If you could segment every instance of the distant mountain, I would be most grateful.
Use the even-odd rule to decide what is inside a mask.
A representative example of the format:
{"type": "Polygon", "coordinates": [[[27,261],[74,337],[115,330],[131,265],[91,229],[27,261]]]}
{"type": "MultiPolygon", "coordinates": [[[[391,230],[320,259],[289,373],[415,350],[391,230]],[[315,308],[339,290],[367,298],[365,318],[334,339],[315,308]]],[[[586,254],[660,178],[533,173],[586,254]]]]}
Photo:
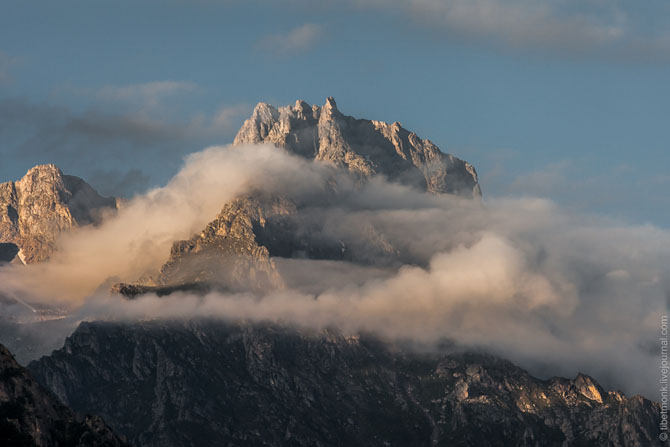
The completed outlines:
{"type": "Polygon", "coordinates": [[[392,181],[415,185],[434,193],[449,193],[472,197],[482,195],[476,173],[472,165],[449,154],[445,154],[429,140],[419,138],[416,134],[405,129],[397,122],[390,124],[384,122],[364,119],[358,119],[342,114],[338,109],[334,99],[330,96],[323,107],[312,106],[299,99],[295,105],[277,108],[262,102],[256,106],[251,117],[244,123],[234,140],[235,144],[268,142],[284,148],[290,152],[311,159],[326,161],[345,168],[364,178],[377,174],[383,174],[392,181]]]}
{"type": "Polygon", "coordinates": [[[34,380],[28,371],[17,363],[11,354],[4,346],[0,345],[0,444],[4,446],[77,447],[119,447],[128,445],[114,434],[99,417],[80,417],[64,405],[50,392],[45,389],[34,380]]]}
{"type": "Polygon", "coordinates": [[[573,380],[558,378],[539,380],[507,361],[477,353],[420,354],[364,336],[345,337],[333,331],[308,332],[271,325],[229,324],[219,321],[121,323],[82,323],[61,350],[28,365],[37,378],[75,410],[98,414],[138,446],[346,446],[574,446],[662,446],[657,437],[661,406],[639,396],[626,398],[622,393],[604,391],[592,378],[580,374],[573,380]]]}
{"type": "Polygon", "coordinates": [[[16,253],[9,261],[16,258],[23,263],[32,263],[47,260],[54,250],[57,236],[63,231],[79,226],[99,222],[104,210],[117,209],[116,199],[102,197],[88,184],[81,178],[64,174],[53,164],[34,166],[20,181],[0,183],[0,234],[1,252],[6,254],[0,261],[7,261],[11,252],[16,253]]]}

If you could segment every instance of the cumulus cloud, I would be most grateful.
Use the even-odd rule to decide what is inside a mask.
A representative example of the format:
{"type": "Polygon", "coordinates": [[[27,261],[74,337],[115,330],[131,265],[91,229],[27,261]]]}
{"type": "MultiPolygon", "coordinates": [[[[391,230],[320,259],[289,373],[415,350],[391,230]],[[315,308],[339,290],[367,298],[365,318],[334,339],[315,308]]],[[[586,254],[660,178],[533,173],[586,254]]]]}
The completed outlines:
{"type": "Polygon", "coordinates": [[[283,55],[305,51],[313,47],[321,38],[323,34],[322,26],[317,24],[307,23],[292,29],[287,32],[267,36],[258,41],[257,47],[269,53],[274,53],[283,55]]]}
{"type": "Polygon", "coordinates": [[[256,147],[214,147],[188,156],[181,170],[166,186],[153,189],[126,202],[116,214],[108,216],[100,226],[84,227],[62,235],[57,252],[49,262],[3,272],[2,279],[5,291],[18,290],[29,291],[32,299],[42,301],[79,302],[102,285],[109,285],[109,281],[133,281],[143,274],[154,273],[166,259],[173,241],[186,238],[199,231],[217,214],[225,203],[249,188],[281,188],[285,191],[295,191],[302,188],[303,182],[317,183],[316,178],[322,178],[324,174],[304,168],[307,162],[288,157],[273,147],[260,146],[256,147]]]}
{"type": "Polygon", "coordinates": [[[27,267],[6,267],[0,274],[5,291],[41,300],[59,298],[76,302],[75,319],[124,319],[212,317],[258,321],[276,321],[308,328],[336,327],[345,332],[369,331],[389,340],[412,340],[429,347],[448,340],[463,346],[485,348],[538,372],[573,376],[578,370],[595,376],[606,385],[652,396],[656,365],[655,345],[670,286],[670,232],[648,225],[628,225],[606,218],[570,212],[544,199],[489,199],[482,202],[427,194],[377,178],[361,186],[327,166],[293,157],[272,146],[213,147],[190,157],[179,174],[166,185],[135,199],[99,227],[82,229],[63,237],[59,253],[48,263],[27,267]],[[146,296],[130,301],[107,294],[110,281],[129,280],[156,269],[167,258],[171,242],[200,231],[225,202],[241,193],[259,190],[295,198],[302,204],[298,223],[325,237],[354,244],[369,244],[368,256],[336,261],[312,260],[298,257],[274,259],[287,287],[260,294],[227,294],[214,292],[204,296],[176,293],[166,297],[146,296]],[[337,195],[324,186],[336,176],[337,195]]]}

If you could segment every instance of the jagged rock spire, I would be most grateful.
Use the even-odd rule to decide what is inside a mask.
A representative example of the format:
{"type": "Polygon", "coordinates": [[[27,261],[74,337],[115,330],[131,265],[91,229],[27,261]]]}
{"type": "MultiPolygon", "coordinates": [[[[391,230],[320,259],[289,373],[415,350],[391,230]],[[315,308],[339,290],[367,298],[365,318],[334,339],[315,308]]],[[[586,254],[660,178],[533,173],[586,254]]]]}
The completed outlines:
{"type": "Polygon", "coordinates": [[[101,197],[93,188],[80,178],[63,174],[59,168],[52,164],[46,164],[33,167],[18,182],[8,182],[0,184],[0,243],[14,243],[20,250],[21,260],[30,263],[47,259],[52,253],[56,238],[60,232],[78,226],[97,222],[101,216],[102,209],[116,209],[116,199],[101,197]]]}
{"type": "Polygon", "coordinates": [[[399,122],[389,123],[355,118],[341,114],[333,97],[328,97],[324,106],[311,106],[303,100],[296,101],[295,105],[276,108],[265,103],[258,103],[251,117],[243,124],[234,140],[234,144],[269,142],[302,156],[332,163],[345,168],[365,178],[380,173],[393,181],[414,185],[434,193],[449,193],[478,198],[481,194],[476,172],[472,165],[449,154],[445,154],[431,142],[403,128],[399,122]]]}

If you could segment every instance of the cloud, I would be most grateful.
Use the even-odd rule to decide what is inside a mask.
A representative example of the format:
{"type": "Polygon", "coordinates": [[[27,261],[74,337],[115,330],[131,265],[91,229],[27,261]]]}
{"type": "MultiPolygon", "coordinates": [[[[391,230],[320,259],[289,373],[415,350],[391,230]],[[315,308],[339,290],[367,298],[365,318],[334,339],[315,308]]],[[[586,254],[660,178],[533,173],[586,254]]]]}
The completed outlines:
{"type": "Polygon", "coordinates": [[[151,178],[139,168],[132,168],[125,171],[118,169],[105,170],[103,169],[97,169],[91,172],[90,179],[94,184],[97,191],[104,196],[108,196],[131,197],[139,191],[146,191],[151,184],[151,178]]]}
{"type": "Polygon", "coordinates": [[[9,68],[13,63],[11,58],[5,53],[0,50],[0,83],[8,81],[10,79],[9,74],[9,68]]]}
{"type": "Polygon", "coordinates": [[[50,262],[25,268],[7,267],[0,272],[4,292],[42,301],[64,300],[79,303],[75,319],[121,319],[213,317],[278,322],[312,328],[336,327],[345,332],[367,331],[392,340],[410,340],[429,346],[448,340],[467,347],[483,347],[533,370],[550,374],[573,375],[579,370],[595,376],[607,386],[653,396],[657,362],[655,346],[670,284],[670,232],[648,225],[629,225],[608,218],[571,212],[549,201],[533,198],[469,200],[427,194],[377,178],[362,186],[339,176],[327,165],[293,157],[272,146],[213,147],[189,157],[181,171],[167,185],[139,196],[99,227],[80,229],[61,238],[59,251],[50,262]],[[285,195],[303,204],[296,222],[298,232],[308,228],[318,237],[347,242],[352,248],[363,247],[363,255],[354,260],[322,261],[299,258],[275,258],[287,288],[260,294],[210,294],[204,297],[178,293],[161,299],[151,295],[131,301],[107,295],[110,282],[135,280],[140,274],[154,272],[167,258],[171,243],[202,230],[226,201],[250,189],[285,195]],[[337,196],[324,193],[335,175],[338,186],[337,196]]]}
{"type": "Polygon", "coordinates": [[[80,112],[64,106],[32,102],[22,98],[0,98],[0,154],[14,162],[0,165],[0,175],[7,179],[16,179],[30,167],[43,163],[55,163],[64,171],[84,178],[105,194],[128,196],[141,191],[148,185],[163,183],[176,171],[185,155],[197,148],[212,144],[231,141],[236,130],[252,108],[245,104],[224,105],[212,114],[200,113],[184,117],[177,114],[175,110],[164,103],[166,99],[179,93],[190,91],[189,84],[157,83],[101,89],[106,94],[93,93],[98,100],[103,97],[118,98],[117,102],[97,102],[80,112]],[[115,181],[119,176],[129,176],[123,182],[115,181]],[[140,176],[138,166],[146,167],[140,176]]]}
{"type": "Polygon", "coordinates": [[[307,23],[292,29],[285,33],[270,35],[263,38],[257,42],[257,48],[265,51],[269,53],[273,53],[283,55],[302,52],[311,49],[321,38],[323,34],[323,30],[322,26],[317,24],[307,23]]]}
{"type": "Polygon", "coordinates": [[[551,0],[539,2],[532,0],[422,0],[403,1],[399,0],[351,0],[357,7],[376,10],[383,13],[406,14],[421,26],[433,28],[454,37],[500,45],[510,48],[548,50],[574,55],[586,55],[599,54],[609,57],[639,58],[652,60],[660,55],[665,57],[670,56],[670,37],[662,23],[654,23],[654,14],[668,14],[668,6],[658,2],[652,2],[646,12],[642,12],[636,3],[627,3],[611,0],[590,0],[583,2],[568,0],[551,0]]]}
{"type": "Polygon", "coordinates": [[[253,109],[253,106],[249,104],[236,104],[234,105],[230,105],[219,108],[212,119],[211,125],[215,128],[231,131],[235,131],[240,128],[243,121],[249,116],[250,116],[253,109]]]}
{"type": "Polygon", "coordinates": [[[577,210],[620,216],[631,221],[642,220],[667,223],[670,215],[667,211],[670,199],[660,192],[668,181],[663,176],[645,175],[638,175],[644,167],[636,166],[633,159],[610,166],[600,166],[600,172],[593,172],[591,164],[574,160],[570,161],[562,160],[518,175],[500,174],[497,178],[493,175],[481,174],[489,191],[500,196],[521,196],[532,195],[549,198],[564,206],[577,210]],[[649,200],[639,200],[644,196],[649,200]]]}
{"type": "Polygon", "coordinates": [[[87,171],[89,167],[103,162],[128,162],[130,156],[136,160],[138,155],[149,156],[172,154],[179,152],[187,137],[185,127],[144,117],[127,114],[110,112],[96,108],[89,109],[84,112],[75,112],[65,107],[33,103],[20,99],[5,99],[0,102],[0,134],[3,138],[3,152],[14,151],[10,156],[18,160],[26,160],[32,163],[52,162],[72,168],[87,171]],[[141,148],[142,154],[136,151],[141,148]]]}
{"type": "MultiPolygon", "coordinates": [[[[310,175],[305,166],[307,162],[288,158],[274,147],[214,147],[188,156],[181,170],[165,186],[153,189],[128,201],[121,208],[117,214],[111,215],[99,226],[82,228],[62,235],[57,252],[48,263],[39,264],[24,270],[13,270],[2,277],[5,293],[15,287],[19,290],[29,290],[32,299],[71,302],[81,301],[103,284],[113,281],[133,281],[144,274],[154,273],[167,258],[174,241],[187,238],[199,231],[218,213],[223,205],[246,189],[262,184],[269,188],[280,185],[285,189],[300,188],[301,182],[291,187],[292,179],[301,178],[314,184],[317,171],[310,175]]],[[[142,173],[133,173],[141,178],[142,173]]]]}
{"type": "Polygon", "coordinates": [[[197,87],[195,83],[183,81],[164,80],[124,86],[105,86],[96,90],[93,95],[102,101],[119,102],[138,105],[140,109],[145,112],[155,112],[165,99],[177,95],[194,91],[197,87]]]}

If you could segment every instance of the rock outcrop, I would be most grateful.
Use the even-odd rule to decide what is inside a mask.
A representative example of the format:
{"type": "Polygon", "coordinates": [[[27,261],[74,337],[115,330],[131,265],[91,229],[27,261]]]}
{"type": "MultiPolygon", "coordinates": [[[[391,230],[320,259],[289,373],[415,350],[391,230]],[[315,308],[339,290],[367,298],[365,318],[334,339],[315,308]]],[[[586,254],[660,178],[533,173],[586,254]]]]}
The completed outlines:
{"type": "Polygon", "coordinates": [[[323,107],[313,106],[299,100],[295,105],[277,108],[265,103],[258,103],[252,115],[243,125],[234,140],[235,144],[268,142],[284,148],[290,152],[307,158],[330,162],[337,166],[344,167],[363,178],[380,173],[391,180],[420,187],[434,193],[449,193],[472,197],[480,196],[481,192],[475,169],[471,164],[443,152],[429,140],[419,138],[416,134],[405,129],[397,122],[390,124],[375,120],[358,119],[342,114],[338,109],[334,100],[331,96],[323,107]]]}
{"type": "Polygon", "coordinates": [[[82,323],[62,349],[28,366],[37,378],[71,407],[103,416],[110,426],[139,446],[194,446],[198,445],[299,446],[329,445],[368,446],[410,445],[509,446],[659,446],[660,406],[638,396],[628,398],[617,392],[606,392],[590,376],[578,375],[574,380],[558,378],[539,380],[507,361],[477,353],[416,354],[366,336],[343,336],[334,332],[308,332],[272,325],[229,324],[210,320],[185,322],[147,322],[135,324],[82,323]]]}
{"type": "MultiPolygon", "coordinates": [[[[293,197],[265,197],[268,193],[256,192],[240,197],[225,205],[219,215],[200,233],[188,240],[175,242],[168,260],[155,278],[148,278],[136,284],[116,284],[111,291],[130,297],[151,292],[164,295],[177,291],[207,292],[213,288],[231,291],[258,291],[281,287],[282,281],[270,257],[306,257],[314,259],[349,260],[365,263],[372,259],[378,260],[385,255],[394,259],[398,252],[374,227],[364,228],[364,234],[350,234],[348,238],[326,234],[323,230],[328,224],[303,217],[301,204],[293,197]]],[[[476,173],[470,164],[440,151],[435,145],[402,128],[398,122],[392,124],[349,117],[339,112],[333,99],[329,97],[325,106],[318,107],[299,101],[293,106],[276,108],[263,102],[257,105],[251,118],[246,121],[235,138],[235,144],[269,142],[308,159],[329,162],[361,179],[380,174],[394,181],[412,184],[433,193],[450,193],[473,197],[481,195],[476,173]]],[[[326,201],[336,205],[339,199],[336,189],[329,186],[326,201]]],[[[309,207],[324,206],[312,203],[309,207]]]]}
{"type": "Polygon", "coordinates": [[[12,243],[0,243],[0,266],[4,263],[19,264],[19,265],[24,263],[19,256],[20,249],[16,244],[12,243]]]}
{"type": "Polygon", "coordinates": [[[81,417],[65,406],[51,393],[34,380],[28,371],[17,363],[12,355],[4,346],[0,345],[0,443],[4,446],[26,446],[61,447],[72,446],[89,447],[100,446],[119,447],[128,445],[107,427],[101,418],[91,416],[81,417]]]}
{"type": "Polygon", "coordinates": [[[283,284],[266,246],[259,244],[258,236],[263,234],[269,218],[296,213],[295,205],[288,200],[256,194],[238,198],[225,205],[213,221],[208,224],[204,230],[187,240],[178,241],[173,244],[168,260],[161,268],[157,277],[139,284],[117,284],[111,290],[129,297],[150,292],[160,295],[165,295],[177,291],[207,292],[213,288],[227,292],[258,291],[281,288],[283,284]]]}
{"type": "Polygon", "coordinates": [[[220,214],[200,233],[188,240],[176,242],[172,248],[169,260],[162,266],[159,278],[159,285],[182,284],[192,282],[220,282],[233,290],[266,289],[281,287],[281,281],[271,260],[269,250],[258,243],[257,234],[263,231],[267,220],[275,216],[295,213],[295,206],[292,202],[278,198],[266,198],[256,195],[236,199],[225,205],[220,214]]]}
{"type": "MultiPolygon", "coordinates": [[[[276,267],[273,258],[301,258],[350,261],[362,264],[380,264],[398,262],[400,258],[392,243],[370,225],[360,229],[349,229],[346,234],[332,234],[332,223],[327,212],[323,212],[313,203],[308,204],[258,192],[240,197],[225,205],[217,217],[200,232],[187,240],[177,241],[173,244],[169,257],[155,277],[144,278],[135,284],[120,283],[113,286],[111,291],[129,297],[150,293],[163,296],[182,291],[203,294],[213,290],[228,292],[255,292],[260,293],[283,288],[284,282],[276,267]]],[[[337,193],[326,196],[331,205],[337,203],[337,193]]]]}
{"type": "Polygon", "coordinates": [[[0,243],[12,243],[18,248],[17,257],[24,263],[32,263],[47,260],[54,250],[56,239],[61,232],[75,227],[99,222],[105,209],[116,209],[116,199],[102,197],[93,188],[80,178],[63,174],[54,164],[35,166],[19,181],[0,184],[0,243]]]}

